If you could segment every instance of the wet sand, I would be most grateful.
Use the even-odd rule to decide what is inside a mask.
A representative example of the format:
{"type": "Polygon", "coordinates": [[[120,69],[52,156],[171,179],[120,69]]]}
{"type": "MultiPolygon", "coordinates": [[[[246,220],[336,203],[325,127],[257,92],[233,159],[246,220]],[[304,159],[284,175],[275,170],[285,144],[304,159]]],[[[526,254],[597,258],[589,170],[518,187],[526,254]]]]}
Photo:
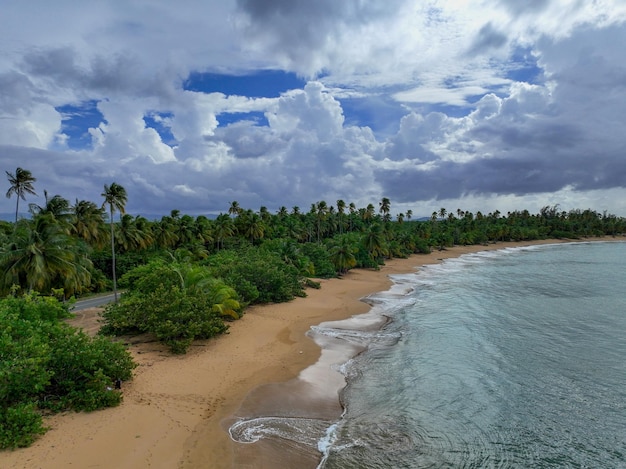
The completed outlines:
{"type": "MultiPolygon", "coordinates": [[[[124,400],[121,406],[92,413],[67,413],[49,418],[46,422],[50,430],[29,448],[0,452],[0,468],[54,469],[64,467],[89,468],[213,468],[316,467],[320,454],[316,451],[302,452],[300,446],[271,442],[260,452],[255,449],[258,444],[234,443],[227,430],[238,416],[268,415],[268,411],[291,409],[295,416],[325,416],[331,421],[342,411],[337,399],[328,399],[328,393],[322,393],[315,399],[315,389],[296,377],[320,359],[323,351],[307,334],[311,327],[324,322],[341,320],[369,311],[369,304],[360,300],[370,294],[388,290],[391,285],[389,275],[413,272],[422,265],[437,263],[443,259],[473,252],[534,244],[556,243],[562,241],[549,240],[533,243],[499,243],[487,246],[458,246],[426,255],[415,255],[407,259],[391,259],[379,270],[353,270],[340,279],[321,280],[322,289],[307,289],[307,298],[299,298],[289,303],[250,307],[242,319],[232,323],[228,334],[209,341],[196,342],[186,356],[172,356],[159,344],[137,340],[129,347],[139,365],[132,381],[123,383],[124,400]],[[284,396],[301,396],[290,403],[284,396]]],[[[77,316],[72,322],[90,332],[95,332],[99,310],[93,309],[77,316]]],[[[327,373],[322,384],[326,390],[341,387],[343,377],[327,373]]]]}

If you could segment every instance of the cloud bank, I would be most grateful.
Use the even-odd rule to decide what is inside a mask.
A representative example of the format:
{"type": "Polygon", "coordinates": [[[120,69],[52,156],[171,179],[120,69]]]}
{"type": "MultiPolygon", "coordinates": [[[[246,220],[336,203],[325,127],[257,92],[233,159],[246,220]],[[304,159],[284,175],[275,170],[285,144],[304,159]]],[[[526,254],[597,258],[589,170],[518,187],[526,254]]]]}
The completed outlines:
{"type": "MultiPolygon", "coordinates": [[[[312,202],[344,200],[362,206],[388,196],[396,213],[408,209],[425,216],[441,207],[488,211],[531,210],[558,203],[565,208],[586,208],[626,215],[626,147],[625,128],[626,76],[622,45],[626,42],[626,5],[616,1],[580,2],[537,0],[522,3],[505,0],[457,2],[364,1],[240,0],[215,2],[106,2],[78,7],[70,2],[37,2],[37,9],[14,3],[5,8],[0,23],[0,161],[5,172],[23,166],[37,176],[36,189],[68,198],[100,201],[103,185],[115,181],[128,189],[130,213],[165,214],[174,208],[192,214],[225,212],[233,199],[245,208],[309,207],[312,202]],[[249,84],[249,91],[228,92],[216,85],[191,86],[192,78],[208,74],[249,84]],[[262,95],[253,89],[260,73],[269,73],[280,92],[262,95]],[[297,79],[280,86],[286,75],[297,79]]],[[[0,212],[10,213],[15,201],[1,199],[0,212]]]]}

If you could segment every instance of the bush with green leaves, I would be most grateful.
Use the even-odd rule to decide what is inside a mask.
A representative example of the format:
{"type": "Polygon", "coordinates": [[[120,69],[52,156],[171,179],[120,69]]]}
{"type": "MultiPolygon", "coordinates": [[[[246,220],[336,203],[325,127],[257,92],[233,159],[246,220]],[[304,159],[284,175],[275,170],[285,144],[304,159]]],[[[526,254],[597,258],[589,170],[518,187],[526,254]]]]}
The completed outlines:
{"type": "Polygon", "coordinates": [[[330,254],[327,248],[323,245],[310,242],[302,244],[301,251],[310,259],[314,266],[314,274],[316,278],[331,278],[336,277],[336,272],[335,267],[330,257],[330,254]]]}
{"type": "Polygon", "coordinates": [[[259,303],[282,302],[289,301],[297,297],[305,296],[303,285],[301,281],[302,277],[295,266],[284,261],[279,254],[267,249],[259,249],[250,247],[239,250],[224,250],[211,256],[203,263],[210,267],[211,271],[215,276],[223,279],[226,283],[234,288],[246,304],[259,303]]]}
{"type": "Polygon", "coordinates": [[[45,432],[40,409],[61,410],[94,410],[119,404],[122,396],[120,391],[114,389],[115,380],[130,380],[135,365],[128,351],[119,343],[114,343],[103,337],[92,338],[58,319],[69,315],[67,307],[54,298],[28,295],[20,298],[9,298],[0,300],[0,448],[11,448],[29,446],[36,436],[45,432]]]}
{"type": "Polygon", "coordinates": [[[44,427],[42,417],[35,404],[26,402],[28,403],[18,403],[11,406],[0,406],[0,449],[27,447],[31,445],[39,435],[45,434],[46,428],[44,427]]]}
{"type": "Polygon", "coordinates": [[[239,319],[241,312],[241,308],[236,291],[221,280],[212,276],[209,268],[178,262],[167,262],[163,260],[155,260],[146,265],[133,269],[122,279],[128,290],[117,304],[109,305],[103,314],[104,326],[100,331],[105,334],[152,333],[159,340],[168,345],[173,353],[185,353],[194,339],[207,339],[225,332],[228,328],[224,318],[239,319]]]}
{"type": "Polygon", "coordinates": [[[35,292],[30,292],[18,297],[8,297],[2,300],[2,309],[6,311],[10,311],[17,314],[20,318],[31,321],[39,320],[52,321],[68,318],[72,316],[69,310],[70,303],[64,303],[52,296],[43,296],[35,292]]]}

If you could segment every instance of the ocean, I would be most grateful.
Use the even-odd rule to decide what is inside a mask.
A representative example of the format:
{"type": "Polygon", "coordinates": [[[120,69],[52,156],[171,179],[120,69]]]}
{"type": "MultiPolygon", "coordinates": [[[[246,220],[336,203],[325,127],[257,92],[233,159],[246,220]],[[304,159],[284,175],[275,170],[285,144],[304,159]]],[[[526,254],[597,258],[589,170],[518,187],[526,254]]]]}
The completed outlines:
{"type": "Polygon", "coordinates": [[[351,357],[331,365],[345,377],[345,387],[339,392],[344,413],[334,419],[331,412],[323,415],[259,415],[238,421],[230,430],[234,440],[254,444],[270,439],[274,447],[317,454],[319,469],[411,468],[626,468],[626,243],[597,242],[532,246],[474,253],[422,268],[411,274],[394,276],[393,288],[367,298],[374,305],[369,314],[348,321],[320,324],[310,332],[319,344],[346,343],[351,357]]]}

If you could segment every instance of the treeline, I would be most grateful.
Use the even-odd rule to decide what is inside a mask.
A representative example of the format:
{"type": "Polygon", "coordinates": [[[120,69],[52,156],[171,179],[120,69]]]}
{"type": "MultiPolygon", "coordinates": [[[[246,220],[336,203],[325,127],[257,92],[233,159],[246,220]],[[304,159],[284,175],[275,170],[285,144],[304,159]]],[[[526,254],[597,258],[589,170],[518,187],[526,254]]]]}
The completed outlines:
{"type": "Polygon", "coordinates": [[[195,339],[205,339],[228,331],[228,322],[240,318],[249,304],[284,302],[305,294],[306,287],[320,287],[314,279],[339,276],[354,268],[378,268],[386,259],[424,253],[450,246],[555,238],[576,238],[624,234],[626,220],[609,214],[586,210],[560,211],[557,206],[546,207],[536,214],[518,210],[507,214],[438,210],[428,219],[414,220],[412,210],[393,215],[389,198],[361,208],[339,199],[334,205],[319,200],[306,210],[282,207],[273,214],[265,207],[256,210],[240,207],[236,201],[215,218],[185,215],[176,210],[156,221],[125,213],[127,198],[125,188],[115,183],[104,186],[101,201],[69,200],[59,195],[50,196],[44,191],[44,205],[29,204],[29,217],[19,219],[19,202],[36,193],[32,173],[19,167],[15,173],[7,172],[10,186],[6,197],[16,197],[15,222],[0,222],[0,297],[7,297],[0,305],[1,338],[0,347],[0,413],[0,447],[22,446],[41,431],[40,410],[71,408],[89,410],[119,402],[119,393],[110,390],[112,379],[128,379],[133,366],[125,350],[102,336],[92,340],[63,324],[58,309],[67,299],[113,289],[117,300],[104,311],[102,335],[148,333],[168,345],[173,353],[184,353],[195,339]],[[43,319],[29,312],[38,293],[59,298],[46,300],[54,320],[43,319]],[[80,346],[92,351],[63,355],[62,350],[82,350],[80,346]],[[79,370],[77,375],[64,376],[62,369],[79,370]],[[117,301],[118,282],[124,292],[117,301]],[[108,363],[122,363],[112,371],[108,363]]]}
{"type": "MultiPolygon", "coordinates": [[[[625,220],[609,214],[586,210],[559,211],[557,207],[546,207],[536,214],[517,210],[507,214],[441,210],[432,214],[430,220],[413,220],[411,210],[392,216],[390,200],[383,197],[376,208],[372,203],[360,209],[339,199],[334,206],[322,201],[312,204],[309,210],[281,207],[275,214],[262,207],[257,211],[242,208],[235,202],[215,218],[185,215],[176,210],[156,221],[125,213],[126,195],[124,189],[114,183],[106,187],[101,202],[78,200],[73,203],[59,195],[49,196],[46,192],[44,205],[29,204],[30,217],[18,219],[13,223],[0,221],[0,294],[7,295],[17,286],[23,291],[37,291],[47,294],[54,289],[62,289],[66,297],[113,289],[116,279],[138,266],[148,264],[151,260],[176,258],[211,266],[216,273],[237,283],[239,274],[219,265],[226,263],[252,268],[245,260],[249,256],[253,263],[274,262],[278,258],[301,278],[331,277],[353,268],[379,266],[386,258],[401,257],[453,245],[485,244],[491,242],[614,235],[624,232],[625,220]],[[114,188],[120,193],[111,197],[107,191],[114,188]]],[[[247,303],[275,301],[277,296],[287,300],[293,293],[269,291],[240,283],[238,291],[247,303]]]]}

